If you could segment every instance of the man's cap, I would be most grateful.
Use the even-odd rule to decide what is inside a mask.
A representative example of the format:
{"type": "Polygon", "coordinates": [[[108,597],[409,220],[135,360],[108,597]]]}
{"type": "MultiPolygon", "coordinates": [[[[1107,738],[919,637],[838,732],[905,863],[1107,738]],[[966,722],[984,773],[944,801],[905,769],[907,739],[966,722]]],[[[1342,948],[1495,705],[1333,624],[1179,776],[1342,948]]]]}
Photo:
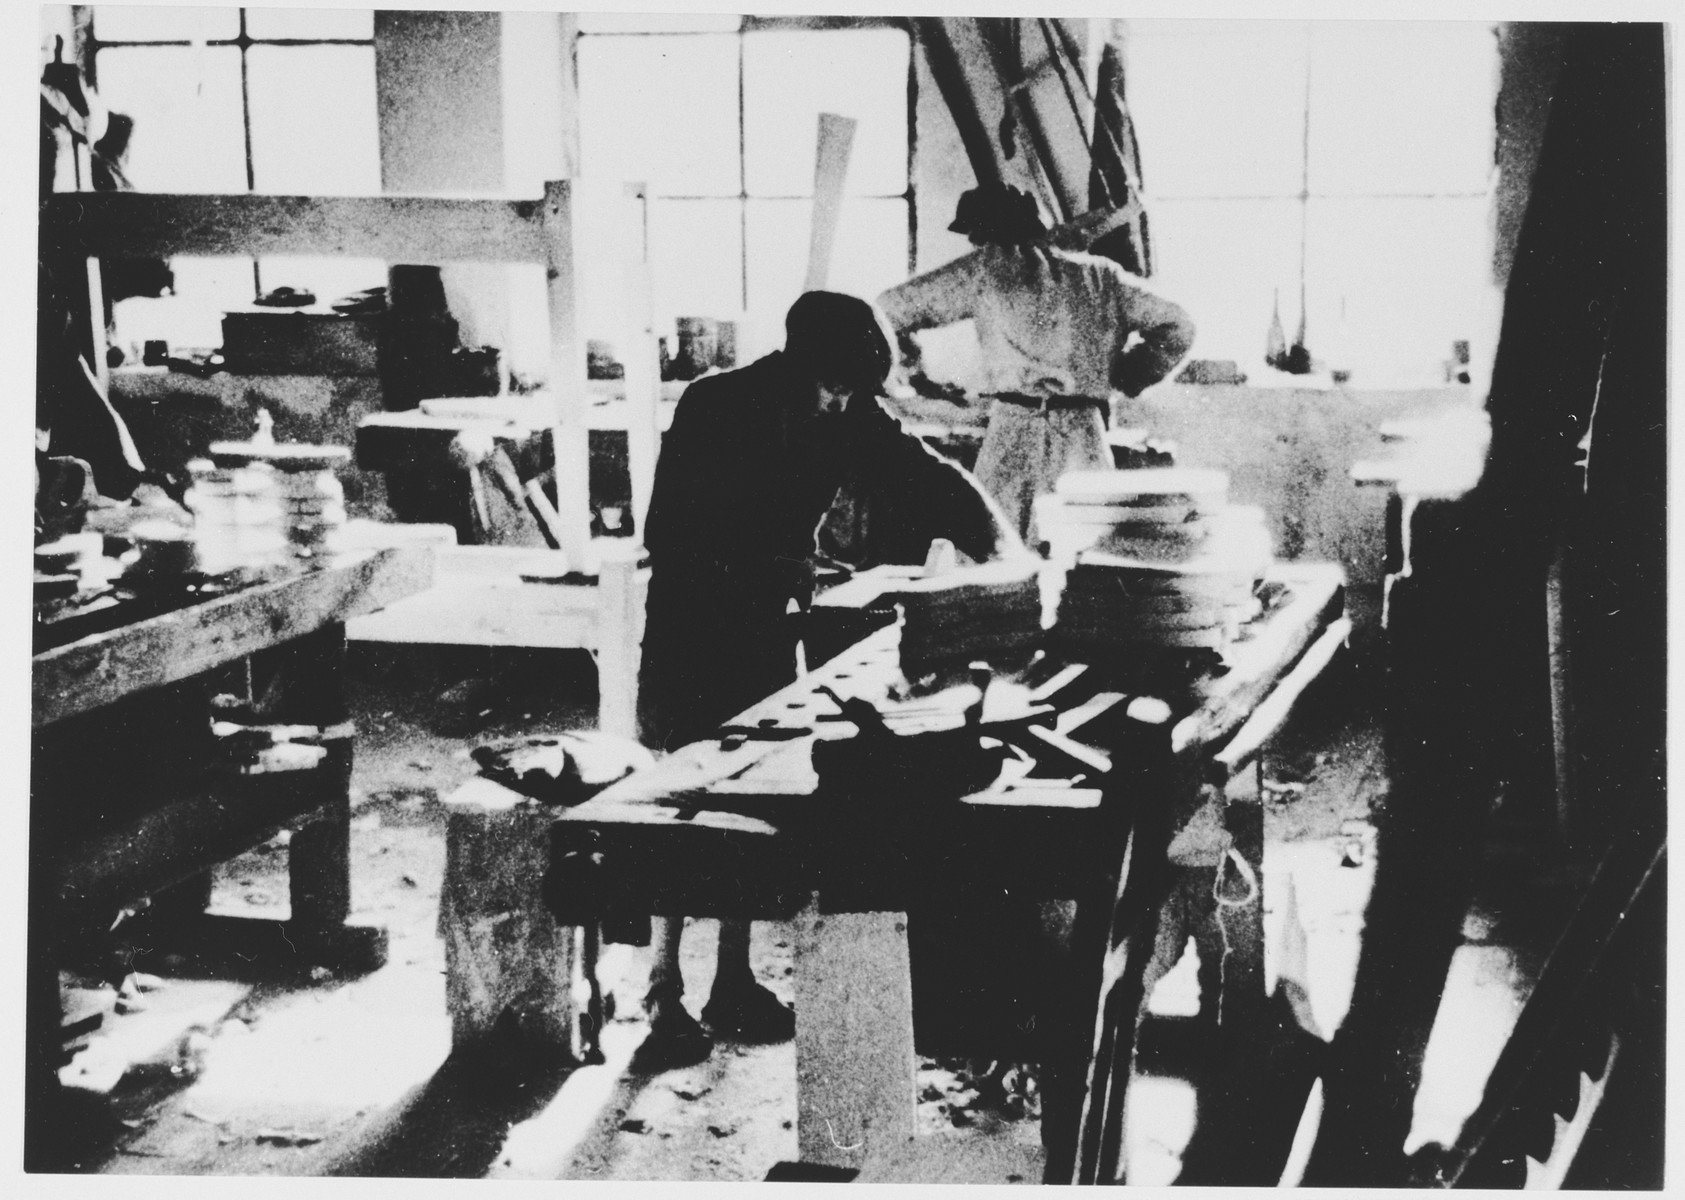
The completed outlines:
{"type": "Polygon", "coordinates": [[[785,353],[816,379],[875,391],[881,389],[893,365],[892,345],[882,317],[870,303],[854,296],[826,291],[810,291],[800,296],[787,312],[785,353]]]}
{"type": "Polygon", "coordinates": [[[1048,233],[1034,199],[1021,189],[1004,183],[987,183],[968,190],[961,195],[949,230],[967,235],[980,242],[994,244],[1013,244],[1034,240],[1048,233]]]}

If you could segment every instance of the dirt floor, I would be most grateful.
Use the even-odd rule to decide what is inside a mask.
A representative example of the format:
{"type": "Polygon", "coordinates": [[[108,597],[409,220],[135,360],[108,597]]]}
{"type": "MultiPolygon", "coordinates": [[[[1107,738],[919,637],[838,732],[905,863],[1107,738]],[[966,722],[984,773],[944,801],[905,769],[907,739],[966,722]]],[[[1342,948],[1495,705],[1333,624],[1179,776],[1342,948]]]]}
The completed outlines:
{"type": "MultiPolygon", "coordinates": [[[[444,993],[444,950],[435,930],[444,865],[443,798],[476,771],[466,751],[496,737],[555,732],[594,725],[594,670],[584,654],[463,651],[431,655],[363,647],[352,658],[358,740],[352,833],[354,921],[385,926],[391,937],[387,966],[357,979],[327,973],[248,982],[188,977],[160,946],[132,938],[129,963],[150,986],[111,1006],[111,994],[91,996],[110,1011],[63,1078],[105,1098],[78,1137],[77,1170],[91,1173],[630,1180],[759,1180],[796,1153],[794,1047],[720,1044],[706,1063],[642,1074],[630,1062],[646,1031],[639,1004],[649,964],[648,948],[608,947],[601,970],[616,1013],[603,1035],[604,1065],[548,1069],[511,1046],[453,1057],[444,993]]],[[[1336,700],[1275,757],[1265,775],[1266,839],[1264,890],[1267,983],[1290,977],[1304,984],[1299,1023],[1329,1037],[1348,1004],[1373,864],[1372,814],[1385,804],[1385,779],[1372,711],[1336,700]]],[[[1007,1104],[983,1104],[973,1072],[983,1064],[922,1060],[918,1130],[955,1151],[938,1177],[947,1181],[1038,1182],[1041,1161],[1034,1085],[1007,1104]]],[[[1178,1177],[1197,1120],[1198,1098],[1148,1029],[1131,1098],[1127,1156],[1132,1183],[1169,1183],[1178,1177]]],[[[285,836],[224,864],[215,875],[213,906],[221,912],[286,915],[285,836]]],[[[1468,1072],[1431,1067],[1417,1102],[1419,1137],[1452,1138],[1470,1107],[1468,1072]]],[[[790,929],[757,923],[751,957],[756,974],[787,1003],[792,998],[790,929]]],[[[1166,1029],[1199,1008],[1192,953],[1160,984],[1151,1008],[1166,1029]]],[[[1524,988],[1511,963],[1489,963],[1475,983],[1499,989],[1485,1045],[1500,1046],[1524,988]]],[[[707,996],[717,926],[701,920],[685,936],[684,965],[693,1012],[707,996]]]]}
{"type": "MultiPolygon", "coordinates": [[[[106,1174],[313,1175],[755,1181],[796,1155],[794,1045],[719,1045],[707,1063],[641,1075],[628,1062],[647,1031],[639,1006],[649,963],[648,948],[607,947],[600,970],[616,1016],[603,1035],[607,1064],[570,1071],[535,1068],[515,1050],[453,1057],[444,992],[444,950],[436,931],[444,866],[444,797],[477,772],[468,749],[499,737],[559,732],[595,724],[594,671],[583,654],[462,651],[429,658],[401,651],[357,648],[353,660],[358,741],[352,793],[353,922],[385,926],[391,939],[387,966],[361,978],[341,979],[327,971],[256,982],[193,978],[191,964],[155,943],[139,917],[122,953],[146,988],[115,1003],[109,988],[84,1000],[107,1011],[102,1026],[62,1075],[71,1086],[105,1094],[115,1124],[93,1121],[76,1169],[106,1174]]],[[[999,1182],[1039,1179],[1036,1101],[981,1107],[967,1063],[926,1060],[920,1074],[920,1133],[1020,1147],[1000,1160],[999,1182]]],[[[212,911],[282,920],[288,914],[285,834],[219,867],[214,880],[212,911]]],[[[790,930],[776,923],[758,923],[751,949],[755,974],[788,1004],[792,1000],[790,930]]],[[[718,925],[699,920],[686,932],[682,957],[693,1011],[708,996],[718,925]]]]}

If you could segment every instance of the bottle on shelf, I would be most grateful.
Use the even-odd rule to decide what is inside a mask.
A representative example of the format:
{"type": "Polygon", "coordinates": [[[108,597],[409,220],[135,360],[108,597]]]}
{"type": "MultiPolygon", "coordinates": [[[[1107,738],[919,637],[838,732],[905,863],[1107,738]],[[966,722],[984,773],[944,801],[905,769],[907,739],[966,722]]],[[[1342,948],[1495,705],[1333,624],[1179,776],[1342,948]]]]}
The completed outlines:
{"type": "Polygon", "coordinates": [[[1274,292],[1274,302],[1272,316],[1267,335],[1264,362],[1272,368],[1281,369],[1285,361],[1287,348],[1279,308],[1279,287],[1274,292]]]}

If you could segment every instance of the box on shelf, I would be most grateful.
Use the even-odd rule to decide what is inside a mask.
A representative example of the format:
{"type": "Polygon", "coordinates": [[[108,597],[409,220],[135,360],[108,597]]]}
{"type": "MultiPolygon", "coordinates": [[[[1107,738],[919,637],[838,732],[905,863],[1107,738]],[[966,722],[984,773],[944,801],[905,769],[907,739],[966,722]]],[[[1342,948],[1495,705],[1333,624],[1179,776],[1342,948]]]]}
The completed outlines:
{"type": "Polygon", "coordinates": [[[350,315],[331,311],[255,309],[227,311],[223,319],[223,354],[228,370],[237,374],[306,374],[372,376],[377,374],[381,314],[350,315]]]}

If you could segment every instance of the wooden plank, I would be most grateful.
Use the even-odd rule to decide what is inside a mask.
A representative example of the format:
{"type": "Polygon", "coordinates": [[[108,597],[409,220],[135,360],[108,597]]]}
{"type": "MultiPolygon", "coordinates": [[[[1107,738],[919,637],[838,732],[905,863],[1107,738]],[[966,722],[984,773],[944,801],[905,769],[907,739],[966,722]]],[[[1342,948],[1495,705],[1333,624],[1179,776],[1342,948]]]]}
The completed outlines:
{"type": "Polygon", "coordinates": [[[634,531],[641,537],[648,511],[660,441],[661,382],[659,378],[657,342],[654,328],[652,268],[648,256],[648,207],[647,184],[637,182],[625,184],[627,211],[635,236],[622,274],[626,291],[626,344],[624,352],[624,391],[629,473],[631,482],[634,531]]]}
{"type": "Polygon", "coordinates": [[[528,583],[511,574],[472,581],[450,575],[429,591],[399,601],[381,611],[356,618],[347,624],[351,641],[427,645],[511,646],[550,649],[591,649],[596,645],[599,601],[597,586],[528,583]]]}
{"type": "Polygon", "coordinates": [[[42,210],[40,230],[43,243],[93,257],[164,258],[179,254],[256,256],[260,255],[353,256],[424,265],[440,265],[458,262],[547,262],[539,219],[542,201],[395,197],[332,197],[237,194],[186,195],[133,192],[56,194],[42,210]]]}
{"type": "Polygon", "coordinates": [[[1200,706],[1177,723],[1172,734],[1172,748],[1179,756],[1199,753],[1221,743],[1234,733],[1323,629],[1344,612],[1343,570],[1331,564],[1287,564],[1272,572],[1270,578],[1286,583],[1292,594],[1287,606],[1258,625],[1253,639],[1230,647],[1227,657],[1230,670],[1210,685],[1200,706]]]}
{"type": "Polygon", "coordinates": [[[326,566],[247,588],[63,646],[34,657],[32,665],[32,725],[37,728],[101,706],[138,691],[186,679],[210,669],[426,589],[433,581],[433,556],[430,546],[404,546],[351,553],[326,566]]]}
{"type": "Polygon", "coordinates": [[[484,435],[509,452],[540,470],[551,468],[549,440],[550,415],[544,412],[542,422],[533,422],[533,407],[524,405],[506,417],[489,416],[477,418],[433,416],[416,410],[374,413],[363,418],[356,429],[356,464],[363,470],[430,470],[461,469],[451,456],[450,447],[459,435],[466,432],[484,435]]]}
{"type": "Polygon", "coordinates": [[[152,810],[121,827],[58,852],[55,900],[65,914],[92,913],[110,905],[127,903],[182,881],[264,840],[299,815],[320,807],[338,780],[319,768],[251,777],[202,777],[189,783],[175,802],[152,810]]]}
{"type": "Polygon", "coordinates": [[[836,231],[839,221],[844,186],[857,122],[849,117],[823,112],[818,115],[814,192],[809,257],[803,291],[824,290],[828,279],[836,231]]]}
{"type": "Polygon", "coordinates": [[[1348,618],[1341,618],[1330,625],[1288,674],[1254,710],[1252,715],[1222,750],[1211,760],[1207,773],[1208,782],[1223,786],[1266,747],[1282,729],[1305,690],[1319,677],[1351,635],[1352,623],[1348,618]]]}
{"type": "Polygon", "coordinates": [[[573,198],[568,181],[547,183],[540,213],[542,260],[546,265],[551,356],[548,389],[555,407],[555,472],[561,546],[577,570],[595,572],[590,543],[589,462],[585,350],[578,328],[573,198]]]}
{"type": "Polygon", "coordinates": [[[913,999],[905,912],[822,913],[816,901],[801,914],[794,935],[797,1102],[797,1137],[801,1162],[860,1168],[877,1152],[899,1152],[914,1138],[917,1084],[913,1031],[913,999]]]}
{"type": "Polygon", "coordinates": [[[637,679],[642,633],[645,589],[640,584],[637,562],[642,548],[632,543],[611,549],[605,544],[601,552],[597,611],[594,632],[599,691],[599,730],[632,740],[637,738],[637,679]]]}

